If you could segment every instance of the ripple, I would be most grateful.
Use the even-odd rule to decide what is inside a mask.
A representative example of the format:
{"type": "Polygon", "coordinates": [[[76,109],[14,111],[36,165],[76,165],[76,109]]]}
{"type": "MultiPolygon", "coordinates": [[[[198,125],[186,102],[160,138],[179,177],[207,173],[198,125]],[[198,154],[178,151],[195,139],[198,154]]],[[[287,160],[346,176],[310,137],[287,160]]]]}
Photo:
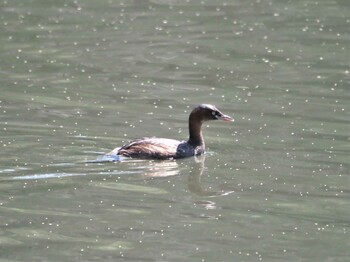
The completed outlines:
{"type": "Polygon", "coordinates": [[[48,173],[44,174],[37,174],[20,176],[16,176],[11,179],[18,180],[35,180],[40,179],[57,178],[67,177],[78,176],[84,176],[87,174],[83,173],[48,173]]]}

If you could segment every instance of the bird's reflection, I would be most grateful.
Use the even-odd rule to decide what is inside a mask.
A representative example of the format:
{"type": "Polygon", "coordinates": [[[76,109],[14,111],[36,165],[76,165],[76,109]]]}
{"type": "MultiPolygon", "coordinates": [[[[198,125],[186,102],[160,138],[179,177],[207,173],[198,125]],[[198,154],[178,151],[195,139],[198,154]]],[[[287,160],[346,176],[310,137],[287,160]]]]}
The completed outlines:
{"type": "MultiPolygon", "coordinates": [[[[195,161],[190,161],[186,162],[188,170],[188,189],[190,192],[199,196],[206,196],[210,197],[213,196],[217,196],[228,195],[234,191],[221,191],[223,190],[216,191],[208,190],[202,186],[201,178],[205,169],[205,155],[194,157],[195,161]]],[[[147,171],[143,173],[143,178],[155,178],[168,177],[178,175],[183,172],[179,167],[180,162],[174,161],[152,161],[147,163],[147,171]]],[[[210,208],[210,202],[209,205],[210,208]]]]}
{"type": "MultiPolygon", "coordinates": [[[[208,190],[203,187],[201,182],[201,178],[205,169],[205,155],[195,157],[195,160],[192,165],[190,173],[188,177],[188,188],[190,192],[195,194],[199,196],[218,196],[227,195],[231,193],[233,193],[233,191],[221,191],[223,190],[216,191],[212,191],[208,190]]],[[[207,209],[213,209],[213,207],[211,207],[212,203],[206,203],[209,205],[207,209]]],[[[205,201],[208,202],[212,202],[210,201],[205,201]]]]}
{"type": "MultiPolygon", "coordinates": [[[[218,191],[208,190],[202,186],[201,178],[205,169],[205,155],[201,155],[193,158],[188,158],[183,162],[179,162],[185,160],[153,161],[138,160],[127,158],[117,159],[104,156],[94,161],[89,161],[88,163],[122,162],[133,163],[137,163],[137,169],[142,170],[142,176],[144,179],[153,178],[162,178],[174,176],[178,175],[183,174],[185,170],[188,175],[188,190],[192,193],[199,196],[204,196],[209,197],[229,195],[235,191],[231,191],[217,190],[218,191]],[[179,166],[186,163],[186,170],[179,166]]],[[[205,205],[207,209],[211,209],[215,208],[211,202],[212,201],[205,201],[205,203],[199,203],[197,204],[205,205]]]]}
{"type": "Polygon", "coordinates": [[[155,178],[168,177],[176,175],[178,175],[180,172],[177,162],[173,161],[151,161],[147,163],[147,166],[142,167],[148,170],[144,172],[142,176],[145,178],[155,178]]]}

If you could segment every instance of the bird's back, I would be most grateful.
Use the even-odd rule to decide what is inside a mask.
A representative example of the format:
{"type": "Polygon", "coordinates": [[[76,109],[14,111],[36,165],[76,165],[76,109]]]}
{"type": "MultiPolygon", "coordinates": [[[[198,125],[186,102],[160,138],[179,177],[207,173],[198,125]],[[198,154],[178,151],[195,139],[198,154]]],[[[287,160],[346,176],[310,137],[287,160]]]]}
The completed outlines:
{"type": "Polygon", "coordinates": [[[177,153],[178,147],[182,142],[177,140],[164,138],[157,138],[151,137],[153,138],[141,138],[130,142],[126,144],[119,148],[116,148],[107,155],[122,155],[128,157],[133,157],[149,159],[166,159],[177,158],[177,153]]]}

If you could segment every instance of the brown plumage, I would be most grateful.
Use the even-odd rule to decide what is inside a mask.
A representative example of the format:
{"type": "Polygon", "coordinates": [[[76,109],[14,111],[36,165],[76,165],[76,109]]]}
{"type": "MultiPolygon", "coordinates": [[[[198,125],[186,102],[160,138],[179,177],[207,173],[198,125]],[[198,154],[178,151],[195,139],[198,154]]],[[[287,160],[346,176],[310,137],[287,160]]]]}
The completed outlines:
{"type": "Polygon", "coordinates": [[[205,146],[201,127],[204,121],[215,120],[234,121],[232,118],[220,112],[215,106],[207,104],[202,104],[195,107],[192,111],[189,117],[189,139],[186,141],[180,141],[172,139],[162,138],[142,138],[132,141],[127,144],[108,153],[107,156],[123,156],[135,158],[154,159],[175,159],[204,154],[205,150],[205,146]]]}

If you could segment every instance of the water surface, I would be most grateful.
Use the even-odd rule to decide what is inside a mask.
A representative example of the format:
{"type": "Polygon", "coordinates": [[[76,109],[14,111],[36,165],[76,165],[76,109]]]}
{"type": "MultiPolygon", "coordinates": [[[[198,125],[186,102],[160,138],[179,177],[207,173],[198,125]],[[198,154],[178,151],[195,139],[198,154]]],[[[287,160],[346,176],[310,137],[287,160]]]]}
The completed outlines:
{"type": "Polygon", "coordinates": [[[55,1],[0,1],[0,75],[0,227],[0,259],[7,261],[219,261],[347,261],[349,256],[350,193],[349,56],[349,4],[347,0],[302,1],[55,1]],[[236,120],[233,124],[210,122],[206,124],[204,132],[208,153],[203,157],[172,161],[151,161],[131,160],[115,163],[94,161],[115,147],[140,136],[154,136],[187,139],[187,117],[193,106],[200,103],[212,103],[236,120]]]}

